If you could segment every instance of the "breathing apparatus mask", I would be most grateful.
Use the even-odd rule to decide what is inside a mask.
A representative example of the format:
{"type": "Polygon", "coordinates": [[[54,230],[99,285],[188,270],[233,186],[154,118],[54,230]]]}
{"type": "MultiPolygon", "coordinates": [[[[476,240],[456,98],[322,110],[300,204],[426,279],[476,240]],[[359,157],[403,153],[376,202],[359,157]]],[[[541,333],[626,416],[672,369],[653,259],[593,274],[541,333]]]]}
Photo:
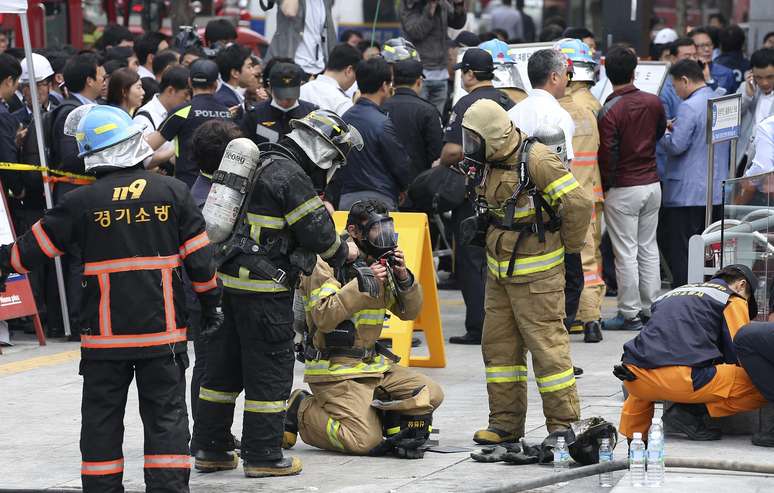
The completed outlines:
{"type": "MultiPolygon", "coordinates": [[[[356,226],[360,234],[361,239],[353,238],[359,249],[369,256],[378,259],[389,254],[397,248],[397,235],[395,231],[394,220],[387,214],[378,213],[372,206],[368,206],[365,211],[369,216],[367,220],[364,224],[354,218],[347,223],[356,226]]],[[[357,202],[353,207],[357,207],[357,202]]]]}

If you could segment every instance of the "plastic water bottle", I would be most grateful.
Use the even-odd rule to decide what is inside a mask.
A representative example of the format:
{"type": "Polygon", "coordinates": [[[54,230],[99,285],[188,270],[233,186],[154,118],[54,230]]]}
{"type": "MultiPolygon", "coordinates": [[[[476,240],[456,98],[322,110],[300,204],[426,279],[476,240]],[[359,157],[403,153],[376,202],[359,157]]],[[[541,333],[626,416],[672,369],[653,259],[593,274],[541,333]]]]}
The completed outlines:
{"type": "MultiPolygon", "coordinates": [[[[613,451],[608,438],[602,439],[599,451],[599,463],[601,464],[611,462],[613,461],[613,451]]],[[[613,475],[612,471],[599,473],[599,487],[610,487],[614,486],[613,481],[613,475]]]]}
{"type": "Polygon", "coordinates": [[[665,471],[664,460],[664,434],[661,419],[657,418],[653,418],[648,435],[647,458],[647,476],[648,486],[656,487],[660,487],[663,483],[665,471]]]}
{"type": "MultiPolygon", "coordinates": [[[[570,458],[569,452],[564,437],[557,437],[557,443],[553,451],[554,457],[553,464],[555,473],[561,473],[569,470],[570,458]]],[[[568,482],[557,483],[560,485],[566,485],[568,482]]]]}
{"type": "Polygon", "coordinates": [[[629,468],[631,481],[631,485],[635,487],[641,487],[646,485],[646,454],[645,445],[642,439],[642,434],[638,432],[633,434],[633,439],[630,445],[629,452],[629,468]]]}

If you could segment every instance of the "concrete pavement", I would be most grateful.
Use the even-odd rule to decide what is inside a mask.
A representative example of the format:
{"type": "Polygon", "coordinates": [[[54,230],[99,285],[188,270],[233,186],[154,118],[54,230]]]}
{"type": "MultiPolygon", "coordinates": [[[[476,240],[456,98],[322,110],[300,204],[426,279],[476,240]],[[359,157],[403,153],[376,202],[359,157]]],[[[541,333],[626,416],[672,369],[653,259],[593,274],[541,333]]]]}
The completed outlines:
{"type": "MultiPolygon", "coordinates": [[[[79,436],[81,379],[78,375],[78,346],[74,343],[53,342],[41,349],[31,340],[20,343],[0,357],[0,490],[22,488],[76,488],[80,486],[79,436]]],[[[291,452],[302,459],[305,469],[299,477],[247,480],[240,470],[206,475],[191,471],[192,492],[303,491],[328,492],[392,492],[465,491],[498,486],[553,473],[551,467],[476,463],[465,453],[440,454],[428,452],[422,461],[411,461],[388,458],[351,457],[314,449],[300,442],[291,452]]],[[[441,445],[453,445],[473,450],[472,432],[486,425],[488,412],[483,366],[479,347],[447,345],[447,368],[423,370],[441,383],[446,395],[445,403],[435,414],[434,427],[439,428],[441,445]]],[[[601,415],[617,425],[622,399],[620,382],[611,375],[612,364],[620,359],[621,345],[634,334],[605,332],[605,342],[585,345],[578,336],[573,336],[572,350],[575,364],[584,368],[585,373],[578,381],[583,417],[601,415]]],[[[772,463],[772,450],[750,446],[749,436],[729,436],[719,442],[695,443],[668,436],[667,454],[682,457],[702,457],[772,463]]],[[[774,479],[746,474],[668,471],[666,492],[712,487],[713,493],[759,491],[771,491],[774,479]]],[[[124,447],[125,464],[124,483],[128,490],[143,490],[143,433],[138,411],[136,388],[131,388],[127,405],[124,447]]],[[[464,308],[459,292],[443,291],[441,295],[445,337],[463,333],[464,308]]],[[[527,439],[538,442],[546,435],[538,392],[530,375],[527,439]]],[[[577,493],[610,490],[597,487],[597,477],[572,482],[568,485],[543,488],[539,491],[570,491],[577,493]]],[[[241,397],[233,432],[239,437],[241,430],[241,397]]],[[[617,459],[626,455],[625,440],[615,449],[617,459]]],[[[628,481],[623,480],[612,491],[629,492],[628,481]]],[[[296,387],[302,383],[302,366],[296,365],[296,387]]],[[[606,313],[612,314],[614,302],[607,298],[606,313]]],[[[614,478],[623,479],[624,473],[619,471],[614,478]]]]}

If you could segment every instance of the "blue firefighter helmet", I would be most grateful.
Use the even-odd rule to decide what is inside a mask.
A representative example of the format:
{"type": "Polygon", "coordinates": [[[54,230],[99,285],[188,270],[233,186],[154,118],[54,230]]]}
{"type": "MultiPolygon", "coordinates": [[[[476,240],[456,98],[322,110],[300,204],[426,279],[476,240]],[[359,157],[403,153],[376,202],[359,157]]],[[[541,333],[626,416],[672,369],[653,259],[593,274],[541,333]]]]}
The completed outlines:
{"type": "Polygon", "coordinates": [[[119,108],[105,105],[98,105],[91,108],[82,115],[78,122],[75,136],[79,149],[79,157],[84,157],[111,147],[128,140],[142,132],[139,126],[135,125],[127,112],[119,108]]]}
{"type": "Polygon", "coordinates": [[[67,117],[64,130],[65,134],[75,137],[79,148],[78,156],[83,158],[86,171],[91,171],[97,168],[107,167],[118,168],[126,168],[135,166],[154,153],[144,139],[141,128],[133,122],[128,113],[117,107],[90,104],[75,108],[67,117]]]}
{"type": "Polygon", "coordinates": [[[488,52],[492,56],[494,63],[510,63],[515,62],[509,54],[509,48],[508,44],[498,39],[493,39],[480,44],[479,43],[479,48],[488,52]]]}
{"type": "Polygon", "coordinates": [[[562,52],[569,60],[573,68],[573,81],[580,81],[595,82],[595,69],[598,64],[594,57],[594,51],[585,43],[579,39],[569,38],[565,38],[558,41],[554,44],[553,48],[562,52]]]}

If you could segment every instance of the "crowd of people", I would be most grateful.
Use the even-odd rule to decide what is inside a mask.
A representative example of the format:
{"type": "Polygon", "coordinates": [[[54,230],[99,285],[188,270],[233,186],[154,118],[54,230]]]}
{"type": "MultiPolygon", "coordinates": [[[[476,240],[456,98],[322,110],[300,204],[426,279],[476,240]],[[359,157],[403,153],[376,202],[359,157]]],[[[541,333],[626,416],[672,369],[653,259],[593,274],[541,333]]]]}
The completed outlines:
{"type": "MultiPolygon", "coordinates": [[[[755,316],[756,277],[742,265],[720,271],[709,283],[687,287],[687,242],[704,228],[707,100],[718,94],[742,93],[743,117],[739,172],[750,174],[774,170],[774,48],[767,45],[744,58],[744,33],[736,26],[694,28],[683,37],[667,27],[653,35],[652,56],[672,63],[660,96],[640,91],[634,84],[639,54],[625,43],[608,47],[604,62],[613,93],[601,102],[591,94],[601,64],[593,33],[551,17],[538,34],[521,1],[494,7],[492,32],[446,34],[465,25],[465,2],[407,1],[400,4],[402,36],[380,44],[357,31],[344,31],[336,44],[329,0],[281,0],[276,34],[263,58],[237,42],[237,29],[225,19],[209,22],[202,41],[188,30],[171,39],[152,31],[137,38],[120,25],[107,25],[92,50],[46,49],[32,55],[46,154],[41,157],[31,119],[31,80],[22,51],[11,48],[0,56],[0,162],[41,164],[70,174],[53,178],[55,207],[46,213],[42,178],[38,174],[3,171],[2,180],[19,241],[0,250],[0,270],[28,273],[49,338],[64,336],[52,258],[62,256],[71,339],[81,341],[84,359],[83,490],[106,491],[120,486],[123,463],[119,417],[133,371],[149,403],[141,410],[146,427],[165,422],[146,437],[146,483],[186,491],[190,464],[184,386],[186,336],[195,342],[191,413],[195,423],[190,448],[197,469],[208,472],[237,468],[239,448],[247,477],[298,474],[301,461],[282,455],[298,438],[319,448],[348,453],[421,458],[443,391],[437,383],[418,372],[397,366],[395,356],[378,341],[387,310],[404,320],[417,317],[423,293],[395,242],[391,211],[417,211],[429,213],[440,236],[448,228],[455,250],[452,269],[466,305],[465,334],[449,342],[482,346],[490,413],[488,423],[472,437],[478,444],[493,445],[516,441],[525,435],[528,351],[543,405],[550,444],[566,437],[581,413],[568,335],[581,333],[586,344],[601,342],[604,330],[642,331],[624,350],[623,364],[615,370],[629,391],[620,428],[627,437],[647,430],[655,400],[669,399],[695,407],[676,407],[669,417],[691,439],[708,439],[700,418],[758,408],[773,397],[764,375],[772,366],[759,349],[770,345],[768,334],[744,328],[755,316]],[[201,212],[216,185],[239,192],[245,204],[231,242],[213,254],[201,212]],[[507,43],[536,39],[555,43],[529,56],[529,92],[514,67],[507,43]],[[294,327],[303,340],[299,353],[312,394],[293,389],[294,327]],[[149,315],[111,300],[111,292],[133,292],[147,303],[149,315]],[[246,392],[242,443],[231,434],[236,397],[246,392]],[[249,192],[244,177],[218,168],[221,162],[253,163],[249,192]],[[602,321],[601,309],[605,291],[617,293],[618,317],[602,321]],[[664,255],[674,290],[658,299],[662,283],[659,251],[664,255]],[[336,233],[329,210],[349,211],[345,236],[336,233]],[[678,359],[664,355],[678,347],[695,354],[678,359]],[[464,95],[454,99],[454,76],[458,71],[464,95]],[[678,390],[669,385],[670,378],[694,383],[678,390]],[[733,393],[711,392],[735,382],[733,393]],[[734,350],[737,334],[749,343],[734,350]],[[669,335],[679,325],[688,336],[669,335]]],[[[715,150],[715,204],[720,204],[721,181],[728,176],[728,145],[715,150]]],[[[773,446],[771,431],[753,439],[757,445],[773,446]]]]}

